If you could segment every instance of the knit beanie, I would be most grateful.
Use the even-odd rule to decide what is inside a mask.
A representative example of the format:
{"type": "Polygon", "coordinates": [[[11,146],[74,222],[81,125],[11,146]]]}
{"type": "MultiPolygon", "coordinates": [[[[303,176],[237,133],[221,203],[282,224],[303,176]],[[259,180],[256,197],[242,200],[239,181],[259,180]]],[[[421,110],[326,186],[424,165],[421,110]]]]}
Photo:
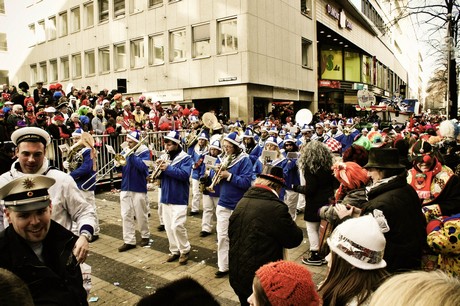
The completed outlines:
{"type": "Polygon", "coordinates": [[[310,273],[306,268],[294,262],[280,260],[280,261],[268,263],[257,270],[256,275],[259,279],[262,287],[268,299],[273,306],[295,305],[314,306],[320,305],[320,299],[310,273]]]}

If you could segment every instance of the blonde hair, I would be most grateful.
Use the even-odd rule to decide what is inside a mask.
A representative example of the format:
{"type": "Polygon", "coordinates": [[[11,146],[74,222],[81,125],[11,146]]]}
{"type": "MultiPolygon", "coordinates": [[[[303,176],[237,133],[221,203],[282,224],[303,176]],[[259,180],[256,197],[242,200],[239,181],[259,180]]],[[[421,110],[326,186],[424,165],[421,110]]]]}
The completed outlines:
{"type": "Polygon", "coordinates": [[[393,276],[383,283],[375,292],[370,303],[371,306],[384,306],[388,305],[397,306],[415,305],[420,306],[449,306],[460,305],[460,280],[445,273],[439,270],[430,272],[420,271],[409,272],[393,276]]]}

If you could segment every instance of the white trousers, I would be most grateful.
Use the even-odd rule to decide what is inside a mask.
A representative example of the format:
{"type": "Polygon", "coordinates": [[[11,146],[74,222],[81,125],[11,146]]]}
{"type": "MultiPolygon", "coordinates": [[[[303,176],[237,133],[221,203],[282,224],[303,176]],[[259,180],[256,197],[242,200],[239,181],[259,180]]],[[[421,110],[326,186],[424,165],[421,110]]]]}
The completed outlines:
{"type": "Polygon", "coordinates": [[[216,219],[216,209],[219,198],[217,197],[212,197],[208,195],[203,195],[203,206],[202,227],[202,231],[211,232],[212,232],[213,227],[213,223],[216,219]]]}
{"type": "Polygon", "coordinates": [[[319,234],[320,222],[310,222],[306,221],[306,225],[307,235],[309,240],[310,246],[310,251],[318,251],[319,249],[319,234]]]}
{"type": "Polygon", "coordinates": [[[172,254],[182,254],[189,253],[191,248],[187,233],[185,226],[187,211],[187,205],[165,204],[161,202],[163,219],[167,236],[169,244],[169,249],[172,254]]]}
{"type": "Polygon", "coordinates": [[[285,192],[285,196],[284,201],[288,207],[289,213],[294,221],[296,218],[296,211],[299,197],[299,193],[296,192],[291,190],[286,190],[285,192]]]}
{"type": "Polygon", "coordinates": [[[93,191],[89,191],[81,190],[81,192],[86,201],[91,204],[91,205],[94,209],[96,218],[96,224],[94,230],[94,235],[99,235],[100,231],[99,221],[98,217],[96,204],[95,197],[95,192],[93,191]]]}
{"type": "MultiPolygon", "coordinates": [[[[306,203],[306,199],[304,194],[299,193],[299,195],[297,205],[297,209],[303,211],[304,211],[306,203]]],[[[301,171],[300,180],[300,185],[305,185],[306,183],[305,177],[303,175],[301,171]]]]}
{"type": "Polygon", "coordinates": [[[229,209],[223,207],[218,204],[216,210],[217,223],[216,228],[217,232],[218,246],[217,250],[218,260],[218,267],[220,272],[225,272],[229,270],[229,237],[228,235],[229,219],[233,211],[229,209]]]}
{"type": "Polygon", "coordinates": [[[157,200],[158,206],[158,211],[157,211],[158,213],[160,225],[164,225],[162,213],[162,210],[163,206],[161,204],[161,188],[158,188],[158,202],[157,200]]]}
{"type": "Polygon", "coordinates": [[[199,180],[193,179],[192,180],[192,192],[191,211],[194,212],[198,212],[200,208],[200,203],[202,196],[202,194],[199,189],[199,180]]]}
{"type": "Polygon", "coordinates": [[[148,220],[148,213],[145,193],[140,192],[122,191],[121,190],[120,195],[121,212],[123,228],[123,237],[124,243],[129,244],[136,244],[136,235],[135,237],[136,223],[138,224],[139,230],[141,234],[141,238],[149,238],[150,234],[148,220]],[[135,221],[134,216],[136,219],[135,221]]]}

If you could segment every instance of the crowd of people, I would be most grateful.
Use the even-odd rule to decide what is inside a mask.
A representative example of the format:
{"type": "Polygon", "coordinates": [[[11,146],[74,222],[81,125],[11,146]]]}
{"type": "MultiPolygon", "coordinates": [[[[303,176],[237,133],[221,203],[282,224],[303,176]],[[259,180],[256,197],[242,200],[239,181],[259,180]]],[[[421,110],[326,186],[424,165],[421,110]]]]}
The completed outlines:
{"type": "MultiPolygon", "coordinates": [[[[206,113],[174,103],[163,110],[161,103],[141,97],[136,101],[119,93],[103,91],[94,96],[89,86],[84,90],[73,89],[66,94],[59,84],[46,90],[40,82],[31,94],[27,83],[21,82],[17,88],[4,88],[2,96],[3,140],[13,145],[4,145],[2,158],[8,162],[0,178],[0,203],[4,209],[0,214],[0,267],[12,272],[25,283],[36,305],[51,303],[83,305],[87,303],[79,265],[86,260],[90,244],[98,239],[100,231],[95,201],[95,186],[99,135],[125,135],[125,146],[113,163],[121,174],[120,202],[124,243],[117,250],[123,252],[150,244],[148,186],[155,183],[158,189],[159,231],[166,231],[170,252],[164,262],[187,265],[192,247],[188,238],[187,217],[202,214],[200,238],[217,235],[217,278],[227,277],[242,305],[384,305],[385,295],[392,296],[405,285],[408,291],[407,279],[418,279],[420,288],[428,288],[412,298],[433,305],[455,305],[459,303],[460,250],[458,240],[460,225],[459,147],[460,127],[456,121],[422,115],[412,117],[409,122],[383,124],[377,117],[367,126],[362,124],[360,117],[346,118],[338,114],[316,113],[310,122],[300,125],[287,115],[280,119],[270,114],[263,120],[246,125],[243,121],[227,122],[219,114],[206,113]],[[302,213],[309,243],[301,262],[306,265],[329,265],[326,279],[316,288],[307,268],[288,259],[284,250],[300,246],[303,240],[303,231],[295,222],[302,213]],[[73,140],[62,171],[50,166],[46,149],[52,139],[68,138],[73,140]],[[164,131],[162,152],[151,152],[144,131],[164,131]],[[438,291],[433,293],[428,284],[431,277],[437,281],[438,291]],[[135,229],[140,231],[140,241],[136,241],[135,229]],[[433,302],[433,296],[437,296],[439,303],[433,302]]],[[[181,288],[202,286],[194,280],[188,278],[176,281],[139,302],[144,306],[166,298],[166,292],[181,292],[181,288]]],[[[205,290],[195,289],[197,305],[216,305],[216,300],[205,290]]]]}

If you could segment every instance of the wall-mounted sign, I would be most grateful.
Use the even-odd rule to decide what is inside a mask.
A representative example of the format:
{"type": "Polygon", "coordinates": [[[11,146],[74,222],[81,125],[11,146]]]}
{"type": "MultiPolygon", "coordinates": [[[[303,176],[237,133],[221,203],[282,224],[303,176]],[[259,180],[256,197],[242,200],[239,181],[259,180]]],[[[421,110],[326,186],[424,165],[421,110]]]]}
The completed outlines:
{"type": "Polygon", "coordinates": [[[183,90],[168,90],[164,91],[158,91],[141,93],[147,98],[152,98],[152,101],[168,102],[175,101],[183,101],[183,90]]]}
{"type": "Polygon", "coordinates": [[[338,20],[340,29],[341,28],[345,28],[352,31],[353,25],[346,17],[345,11],[336,9],[329,4],[327,4],[326,7],[326,13],[333,18],[337,20],[338,20]]]}
{"type": "Polygon", "coordinates": [[[224,78],[219,78],[218,81],[220,82],[233,81],[237,80],[237,77],[226,77],[224,78]]]}
{"type": "Polygon", "coordinates": [[[337,88],[341,88],[341,84],[340,81],[324,80],[319,80],[318,82],[318,86],[320,87],[337,88]]]}

